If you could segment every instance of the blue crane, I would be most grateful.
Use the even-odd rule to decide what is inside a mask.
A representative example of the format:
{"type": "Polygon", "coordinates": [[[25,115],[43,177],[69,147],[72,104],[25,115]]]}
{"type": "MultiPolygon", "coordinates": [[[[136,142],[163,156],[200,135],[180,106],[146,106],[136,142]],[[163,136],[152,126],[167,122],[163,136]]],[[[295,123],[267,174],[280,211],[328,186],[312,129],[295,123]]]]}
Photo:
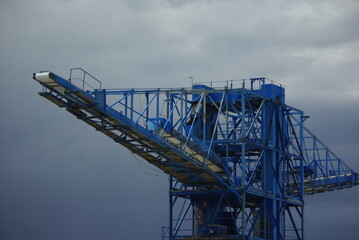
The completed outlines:
{"type": "Polygon", "coordinates": [[[167,227],[162,227],[161,239],[304,239],[303,225],[304,195],[347,188],[359,184],[359,175],[351,169],[303,124],[308,118],[304,112],[285,103],[285,89],[279,84],[264,78],[255,78],[232,81],[198,83],[189,88],[123,89],[103,89],[100,81],[81,68],[72,68],[70,72],[70,79],[65,79],[51,72],[38,72],[32,77],[44,87],[39,94],[114,140],[169,175],[169,223],[167,227]]]}

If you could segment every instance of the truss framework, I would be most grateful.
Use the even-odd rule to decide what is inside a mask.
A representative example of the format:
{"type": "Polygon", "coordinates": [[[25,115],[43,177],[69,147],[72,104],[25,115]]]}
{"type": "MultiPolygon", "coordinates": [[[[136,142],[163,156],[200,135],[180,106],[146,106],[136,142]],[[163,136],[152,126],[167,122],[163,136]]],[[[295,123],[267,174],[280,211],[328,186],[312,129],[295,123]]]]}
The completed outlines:
{"type": "Polygon", "coordinates": [[[162,239],[304,239],[303,220],[304,195],[344,188],[358,184],[358,175],[347,166],[320,140],[305,127],[303,123],[307,118],[302,111],[285,104],[284,88],[263,78],[254,78],[241,81],[242,87],[233,87],[233,82],[221,88],[216,88],[198,84],[191,88],[169,89],[101,89],[101,82],[82,69],[71,69],[70,79],[66,80],[52,73],[46,72],[34,74],[34,78],[44,87],[39,94],[129,149],[169,175],[169,226],[162,228],[162,239]],[[99,87],[92,87],[94,82],[99,87]],[[73,77],[78,73],[80,77],[73,77]]]}

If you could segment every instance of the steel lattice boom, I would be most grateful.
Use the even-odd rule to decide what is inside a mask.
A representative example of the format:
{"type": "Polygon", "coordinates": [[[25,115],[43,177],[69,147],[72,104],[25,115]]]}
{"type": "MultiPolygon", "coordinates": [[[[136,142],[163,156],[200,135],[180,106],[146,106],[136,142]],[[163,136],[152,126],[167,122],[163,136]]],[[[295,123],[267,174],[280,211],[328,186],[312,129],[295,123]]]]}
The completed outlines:
{"type": "Polygon", "coordinates": [[[285,88],[264,78],[254,78],[241,81],[227,81],[220,84],[226,85],[218,88],[212,84],[196,84],[189,88],[167,89],[101,89],[101,82],[82,69],[71,69],[69,80],[62,78],[50,72],[35,73],[33,78],[43,86],[43,90],[39,94],[129,149],[169,175],[170,183],[170,191],[169,195],[170,209],[169,225],[162,228],[162,239],[303,239],[303,219],[304,195],[350,187],[359,183],[359,177],[316,136],[304,126],[304,122],[308,117],[300,110],[285,104],[285,88]]]}

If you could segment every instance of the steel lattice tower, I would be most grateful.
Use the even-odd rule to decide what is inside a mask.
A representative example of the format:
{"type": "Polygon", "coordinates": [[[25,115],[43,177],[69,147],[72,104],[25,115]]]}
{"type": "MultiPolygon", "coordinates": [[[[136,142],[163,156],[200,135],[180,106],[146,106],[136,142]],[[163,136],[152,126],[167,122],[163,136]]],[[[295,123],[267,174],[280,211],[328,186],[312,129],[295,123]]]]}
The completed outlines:
{"type": "Polygon", "coordinates": [[[359,183],[358,174],[354,172],[321,141],[304,126],[304,122],[308,117],[300,110],[285,104],[285,89],[281,85],[263,78],[255,78],[238,81],[227,81],[194,85],[190,88],[166,89],[102,89],[101,82],[80,68],[70,70],[70,78],[66,80],[50,72],[39,72],[32,77],[44,87],[39,94],[111,138],[169,175],[169,223],[167,227],[162,227],[162,239],[303,239],[303,221],[304,195],[350,187],[359,183]]]}

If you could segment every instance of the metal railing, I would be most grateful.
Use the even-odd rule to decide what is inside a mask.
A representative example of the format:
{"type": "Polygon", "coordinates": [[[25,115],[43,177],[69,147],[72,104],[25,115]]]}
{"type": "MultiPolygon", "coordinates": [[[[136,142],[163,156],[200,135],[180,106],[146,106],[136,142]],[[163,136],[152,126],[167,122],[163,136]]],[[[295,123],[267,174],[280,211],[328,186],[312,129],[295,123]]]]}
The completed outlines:
{"type": "Polygon", "coordinates": [[[100,80],[99,80],[83,69],[81,68],[71,68],[70,71],[70,76],[68,81],[76,85],[76,81],[80,82],[80,85],[82,85],[77,87],[81,87],[83,91],[89,90],[93,90],[97,89],[101,90],[102,86],[102,84],[100,80]],[[92,85],[97,83],[98,87],[92,85]]]}
{"type": "Polygon", "coordinates": [[[192,86],[193,85],[201,85],[203,84],[207,85],[212,88],[222,88],[225,86],[230,89],[235,88],[246,88],[252,90],[260,89],[263,84],[274,84],[281,87],[285,87],[284,85],[280,83],[270,79],[262,77],[258,77],[260,78],[239,79],[225,80],[212,81],[198,82],[193,82],[192,86]]]}

